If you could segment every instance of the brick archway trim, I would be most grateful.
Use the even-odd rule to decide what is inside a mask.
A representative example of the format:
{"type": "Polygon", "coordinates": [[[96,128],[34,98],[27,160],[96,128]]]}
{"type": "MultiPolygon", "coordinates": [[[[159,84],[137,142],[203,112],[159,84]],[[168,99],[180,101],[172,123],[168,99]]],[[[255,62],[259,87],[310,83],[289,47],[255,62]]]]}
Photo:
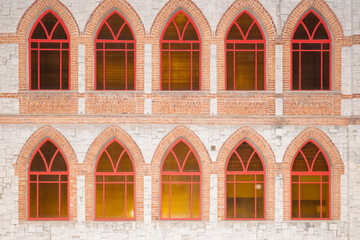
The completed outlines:
{"type": "Polygon", "coordinates": [[[121,0],[104,0],[97,6],[90,16],[85,26],[84,34],[88,36],[95,36],[95,32],[98,25],[102,23],[101,19],[112,9],[120,11],[119,13],[128,20],[135,33],[136,39],[137,41],[139,37],[145,37],[145,29],[139,16],[135,10],[127,1],[121,0]]]}
{"type": "Polygon", "coordinates": [[[85,217],[86,220],[94,220],[94,215],[93,211],[94,207],[93,201],[94,197],[94,182],[93,184],[94,170],[95,162],[97,161],[98,155],[109,141],[115,138],[119,140],[128,150],[135,164],[136,184],[136,201],[135,205],[136,209],[136,220],[142,220],[144,212],[143,205],[143,177],[146,167],[141,150],[131,136],[124,130],[120,127],[116,125],[108,126],[104,131],[99,134],[90,146],[86,154],[84,162],[79,166],[85,175],[85,210],[86,208],[85,217]]]}
{"type": "Polygon", "coordinates": [[[38,145],[42,143],[44,139],[49,138],[53,140],[61,150],[65,156],[68,163],[69,169],[70,189],[69,193],[70,205],[69,214],[70,220],[76,220],[77,216],[77,179],[78,163],[77,158],[75,152],[66,138],[58,130],[48,125],[46,125],[41,127],[32,134],[25,143],[20,151],[15,166],[14,164],[15,173],[18,177],[19,189],[19,199],[18,203],[19,211],[19,220],[27,220],[27,170],[28,164],[33,153],[38,145]]]}
{"type": "Polygon", "coordinates": [[[217,167],[215,168],[217,172],[218,178],[218,220],[225,220],[225,167],[228,157],[234,148],[239,142],[245,139],[249,140],[259,152],[266,166],[266,211],[266,220],[274,220],[275,212],[275,166],[276,162],[274,153],[270,146],[263,136],[253,129],[249,127],[242,127],[232,134],[224,143],[220,149],[219,152],[216,163],[217,167]]]}
{"type": "Polygon", "coordinates": [[[331,194],[332,198],[331,205],[332,209],[331,212],[332,214],[331,219],[338,220],[340,219],[340,189],[341,185],[340,181],[340,177],[344,172],[344,165],[342,161],[341,156],[336,146],[326,134],[321,130],[317,128],[311,127],[302,131],[289,145],[285,152],[283,160],[283,185],[284,199],[283,203],[284,209],[284,220],[290,220],[291,208],[290,200],[291,198],[291,188],[290,184],[291,170],[291,165],[296,153],[302,145],[310,139],[315,141],[324,151],[327,156],[331,166],[332,180],[332,185],[331,194]]]}
{"type": "Polygon", "coordinates": [[[211,166],[212,168],[210,157],[207,151],[205,146],[201,140],[193,131],[186,127],[182,125],[176,127],[165,136],[160,142],[153,156],[151,164],[152,182],[152,219],[159,219],[160,213],[160,170],[162,161],[165,155],[168,150],[177,139],[181,138],[185,140],[192,146],[199,158],[201,164],[202,172],[202,202],[201,200],[202,207],[201,220],[209,220],[210,198],[210,180],[211,166]]]}

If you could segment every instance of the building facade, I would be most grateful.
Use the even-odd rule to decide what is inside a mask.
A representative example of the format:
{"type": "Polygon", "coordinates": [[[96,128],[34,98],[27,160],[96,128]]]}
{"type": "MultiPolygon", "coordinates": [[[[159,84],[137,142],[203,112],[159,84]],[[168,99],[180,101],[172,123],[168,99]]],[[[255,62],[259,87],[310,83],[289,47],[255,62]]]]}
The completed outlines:
{"type": "Polygon", "coordinates": [[[35,0],[0,0],[0,7],[0,214],[0,237],[6,239],[166,239],[358,239],[360,234],[360,68],[360,2],[356,0],[220,0],[153,0],[149,1],[129,0],[35,0]]]}

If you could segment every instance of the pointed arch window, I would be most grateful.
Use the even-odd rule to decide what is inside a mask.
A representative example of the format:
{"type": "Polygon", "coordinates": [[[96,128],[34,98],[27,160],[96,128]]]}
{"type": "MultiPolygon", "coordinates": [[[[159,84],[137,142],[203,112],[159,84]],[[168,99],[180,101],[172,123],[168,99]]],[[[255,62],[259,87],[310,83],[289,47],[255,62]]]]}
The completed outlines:
{"type": "Polygon", "coordinates": [[[331,37],[326,25],[316,12],[311,10],[303,16],[297,25],[293,33],[292,40],[292,90],[331,90],[331,37]]]}
{"type": "Polygon", "coordinates": [[[331,174],[328,160],[322,149],[313,141],[309,140],[298,151],[293,161],[291,170],[291,179],[292,193],[291,197],[292,219],[330,219],[330,204],[331,182],[330,180],[331,174]]]}
{"type": "Polygon", "coordinates": [[[95,90],[136,90],[136,82],[135,78],[136,74],[135,70],[136,54],[136,42],[133,31],[128,21],[115,11],[106,18],[100,26],[95,39],[95,90]]]}
{"type": "Polygon", "coordinates": [[[29,164],[28,173],[28,216],[29,220],[68,220],[69,197],[68,195],[69,191],[68,188],[69,178],[68,164],[62,151],[51,139],[46,139],[39,146],[32,156],[29,164]]]}
{"type": "Polygon", "coordinates": [[[262,29],[258,22],[248,11],[244,11],[233,21],[228,30],[225,41],[226,57],[226,90],[266,90],[265,72],[266,66],[265,62],[266,42],[262,29]]]}
{"type": "Polygon", "coordinates": [[[29,38],[29,60],[30,65],[29,76],[30,80],[29,87],[30,90],[70,90],[70,43],[68,31],[63,21],[52,11],[48,10],[37,20],[32,29],[29,38]]]}
{"type": "Polygon", "coordinates": [[[163,31],[160,43],[161,47],[161,90],[185,90],[189,91],[196,90],[201,90],[201,44],[200,35],[196,26],[191,18],[189,18],[187,14],[182,11],[178,11],[169,21],[163,31]]]}
{"type": "Polygon", "coordinates": [[[173,145],[166,154],[161,167],[161,219],[166,220],[183,220],[187,219],[196,220],[201,220],[201,168],[197,155],[190,145],[185,140],[181,139],[176,142],[173,145]]]}
{"type": "Polygon", "coordinates": [[[226,219],[230,220],[239,219],[265,219],[265,173],[263,161],[257,150],[254,149],[248,141],[245,140],[237,145],[228,158],[226,168],[226,219]]]}
{"type": "Polygon", "coordinates": [[[118,140],[114,139],[107,144],[99,155],[95,168],[94,180],[95,184],[95,220],[135,220],[135,175],[133,159],[131,157],[128,151],[118,140]]]}

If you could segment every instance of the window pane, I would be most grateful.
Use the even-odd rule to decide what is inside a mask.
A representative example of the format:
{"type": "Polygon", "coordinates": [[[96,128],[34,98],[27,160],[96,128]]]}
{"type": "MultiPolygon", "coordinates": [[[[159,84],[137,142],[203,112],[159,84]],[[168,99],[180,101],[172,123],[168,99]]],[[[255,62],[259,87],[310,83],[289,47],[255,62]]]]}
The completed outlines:
{"type": "Polygon", "coordinates": [[[191,184],[172,184],[171,187],[171,192],[170,213],[170,217],[173,218],[190,218],[191,206],[191,184]]]}
{"type": "Polygon", "coordinates": [[[315,157],[319,150],[319,149],[314,143],[310,142],[308,142],[301,150],[304,154],[308,162],[310,167],[312,166],[312,163],[315,157]]]}
{"type": "Polygon", "coordinates": [[[108,90],[124,90],[125,88],[125,81],[126,77],[125,68],[125,52],[119,51],[108,51],[106,52],[105,53],[105,89],[108,90]]]}
{"type": "Polygon", "coordinates": [[[292,51],[292,89],[295,90],[299,90],[299,52],[292,51]]]}
{"type": "Polygon", "coordinates": [[[47,30],[48,34],[50,35],[51,32],[53,28],[58,21],[56,17],[50,12],[46,14],[41,20],[41,21],[44,25],[46,30],[47,30]]]}
{"type": "Polygon", "coordinates": [[[238,28],[234,23],[233,25],[230,29],[229,34],[228,32],[227,39],[230,40],[242,40],[243,38],[238,28]]]}
{"type": "Polygon", "coordinates": [[[264,90],[265,88],[265,84],[264,78],[265,80],[264,71],[264,52],[257,52],[257,90],[264,90]]]}
{"type": "Polygon", "coordinates": [[[325,157],[322,152],[320,152],[316,159],[316,160],[313,167],[313,171],[316,172],[327,172],[329,171],[328,164],[325,158],[325,157]]]}
{"type": "Polygon", "coordinates": [[[198,40],[198,36],[196,31],[192,23],[189,23],[185,31],[183,39],[186,40],[198,40]]]}
{"type": "Polygon", "coordinates": [[[296,157],[293,164],[292,169],[292,171],[299,172],[305,172],[309,171],[309,170],[305,161],[305,160],[300,152],[299,152],[296,157]]]}
{"type": "Polygon", "coordinates": [[[322,185],[322,218],[329,218],[330,215],[329,210],[329,196],[330,198],[329,189],[329,183],[328,185],[327,183],[322,185]]]}
{"type": "Polygon", "coordinates": [[[299,218],[299,184],[292,184],[292,218],[299,218]]]}
{"type": "Polygon", "coordinates": [[[253,20],[247,13],[243,13],[236,21],[241,29],[244,35],[245,36],[246,36],[249,29],[253,21],[253,20]]]}
{"type": "Polygon", "coordinates": [[[162,212],[161,214],[162,218],[167,218],[171,217],[169,215],[169,184],[164,184],[163,182],[162,187],[162,201],[161,206],[162,212]]]}
{"type": "Polygon", "coordinates": [[[127,184],[127,191],[126,195],[127,201],[127,218],[134,218],[134,188],[134,184],[127,184]]]}
{"type": "Polygon", "coordinates": [[[293,39],[309,39],[309,37],[305,29],[302,24],[299,24],[298,27],[295,32],[293,39]]]}
{"type": "Polygon", "coordinates": [[[236,87],[235,85],[236,90],[254,90],[255,88],[255,52],[235,52],[235,77],[236,87]]]}
{"type": "Polygon", "coordinates": [[[170,81],[171,87],[170,85],[171,90],[191,90],[191,53],[189,52],[171,52],[171,61],[170,65],[171,69],[171,83],[170,81]]]}
{"type": "Polygon", "coordinates": [[[236,218],[254,218],[255,216],[255,183],[236,183],[236,218]]]}
{"type": "Polygon", "coordinates": [[[59,216],[59,184],[57,183],[39,183],[39,213],[39,217],[42,218],[58,218],[59,216]]]}
{"type": "Polygon", "coordinates": [[[256,206],[257,218],[264,218],[264,212],[265,208],[264,203],[264,184],[262,183],[257,183],[256,186],[256,206]]]}
{"type": "Polygon", "coordinates": [[[101,51],[96,51],[96,89],[99,90],[104,90],[103,83],[104,76],[103,67],[104,64],[103,59],[103,52],[101,51]]]}
{"type": "Polygon", "coordinates": [[[330,90],[330,53],[328,52],[323,52],[323,89],[326,90],[330,90]]]}
{"type": "Polygon", "coordinates": [[[38,89],[38,52],[36,49],[35,51],[31,51],[31,85],[31,89],[38,89]]]}
{"type": "Polygon", "coordinates": [[[125,152],[122,157],[118,166],[117,172],[133,172],[133,165],[131,160],[130,157],[127,152],[125,152]]]}
{"type": "Polygon", "coordinates": [[[105,23],[101,28],[98,34],[97,39],[109,39],[107,40],[113,39],[113,36],[110,30],[105,23]]]}
{"type": "Polygon", "coordinates": [[[51,171],[67,171],[67,166],[64,158],[60,152],[58,152],[55,157],[52,164],[51,169],[51,171]]]}
{"type": "Polygon", "coordinates": [[[254,24],[252,28],[250,29],[247,39],[250,40],[261,40],[263,39],[262,34],[258,26],[256,25],[258,24],[254,24]]]}
{"type": "Polygon", "coordinates": [[[320,90],[321,88],[321,52],[302,52],[301,55],[301,89],[304,90],[320,90]]]}
{"type": "Polygon", "coordinates": [[[184,14],[180,13],[178,14],[174,17],[174,21],[180,33],[181,34],[182,34],[185,26],[188,21],[188,19],[184,14]]]}
{"type": "Polygon", "coordinates": [[[68,197],[68,189],[67,183],[62,183],[61,186],[61,208],[60,217],[65,218],[68,216],[68,207],[67,203],[68,197]]]}
{"type": "Polygon", "coordinates": [[[192,217],[195,218],[200,218],[200,184],[193,184],[192,201],[192,217]]]}
{"type": "Polygon", "coordinates": [[[314,35],[314,39],[329,39],[328,33],[327,32],[323,24],[321,23],[317,30],[316,29],[316,33],[314,35]]]}
{"type": "Polygon", "coordinates": [[[40,51],[40,89],[60,89],[60,51],[40,51]]]}
{"type": "Polygon", "coordinates": [[[252,157],[248,166],[248,171],[263,171],[263,168],[262,163],[260,159],[260,158],[257,153],[254,153],[253,157],[252,157]]]}
{"type": "Polygon", "coordinates": [[[127,54],[127,90],[135,90],[135,61],[134,52],[128,51],[127,54]]]}
{"type": "Polygon", "coordinates": [[[122,17],[120,17],[117,13],[113,13],[107,20],[107,24],[108,23],[115,36],[116,36],[121,27],[124,23],[124,21],[122,17]]]}
{"type": "Polygon", "coordinates": [[[69,52],[67,51],[63,51],[62,54],[62,89],[69,89],[69,56],[69,52]]]}
{"type": "Polygon", "coordinates": [[[37,216],[37,184],[35,183],[30,183],[30,188],[29,192],[30,196],[29,195],[30,199],[30,217],[32,218],[36,218],[37,216]]]}
{"type": "Polygon", "coordinates": [[[44,142],[40,148],[40,152],[41,151],[45,159],[48,166],[50,165],[50,162],[52,158],[57,150],[57,147],[50,141],[46,141],[45,144],[44,142]]]}
{"type": "Polygon", "coordinates": [[[183,170],[185,172],[198,172],[200,171],[198,162],[193,152],[188,156],[188,157],[185,163],[183,170]]]}
{"type": "Polygon", "coordinates": [[[163,51],[162,54],[162,60],[161,58],[162,64],[162,90],[169,90],[169,52],[167,52],[163,51]]]}
{"type": "Polygon", "coordinates": [[[108,218],[125,218],[125,184],[105,184],[105,217],[108,218]]]}
{"type": "Polygon", "coordinates": [[[185,158],[190,150],[190,148],[183,142],[181,141],[175,145],[172,149],[176,156],[178,161],[179,161],[180,167],[182,167],[184,162],[185,158]]]}
{"type": "Polygon", "coordinates": [[[101,218],[105,217],[103,215],[103,184],[96,184],[96,216],[97,218],[101,218]]]}
{"type": "Polygon", "coordinates": [[[192,60],[193,58],[192,65],[192,81],[193,79],[192,86],[192,90],[199,90],[200,88],[200,61],[199,52],[193,52],[192,55],[192,60]]]}
{"type": "Polygon", "coordinates": [[[164,40],[179,40],[179,38],[178,33],[175,26],[173,22],[171,22],[168,26],[164,34],[163,39],[164,40]]]}
{"type": "Polygon", "coordinates": [[[180,171],[178,165],[178,164],[173,154],[172,153],[171,151],[167,156],[165,160],[164,161],[166,162],[164,162],[162,171],[171,172],[176,172],[180,171]]]}
{"type": "Polygon", "coordinates": [[[226,81],[227,79],[226,84],[227,90],[234,90],[234,57],[233,52],[229,51],[227,51],[226,56],[226,75],[227,73],[226,81]]]}
{"type": "Polygon", "coordinates": [[[98,159],[97,167],[96,171],[99,172],[113,172],[113,168],[112,166],[109,158],[105,152],[103,152],[99,160],[98,159]]]}
{"type": "Polygon", "coordinates": [[[317,16],[312,12],[309,12],[305,18],[304,17],[303,22],[308,30],[310,34],[311,36],[315,28],[319,22],[319,20],[317,16]]]}
{"type": "Polygon", "coordinates": [[[247,142],[243,142],[236,150],[236,151],[240,157],[243,163],[244,163],[244,166],[246,169],[247,163],[250,157],[254,150],[253,149],[247,142]]]}
{"type": "Polygon", "coordinates": [[[47,36],[44,29],[41,25],[42,24],[38,23],[34,30],[32,35],[31,38],[32,39],[47,39],[47,36]]]}
{"type": "Polygon", "coordinates": [[[44,161],[39,152],[37,152],[33,158],[31,162],[30,171],[46,171],[46,167],[44,161]]]}
{"type": "Polygon", "coordinates": [[[131,31],[127,23],[123,28],[118,38],[118,40],[132,40],[134,39],[131,31]]]}
{"type": "Polygon", "coordinates": [[[120,155],[123,151],[124,150],[122,146],[116,141],[113,141],[106,149],[106,150],[110,156],[111,159],[114,165],[115,167],[117,163],[120,155]]]}
{"type": "Polygon", "coordinates": [[[233,153],[228,162],[227,171],[243,171],[243,168],[241,163],[240,160],[235,153],[233,153]]]}
{"type": "Polygon", "coordinates": [[[54,31],[53,36],[52,34],[52,39],[59,39],[63,40],[68,39],[67,35],[62,25],[61,26],[60,22],[54,31]]]}
{"type": "Polygon", "coordinates": [[[301,208],[300,217],[303,218],[320,218],[320,184],[301,184],[300,191],[300,210],[301,208]]]}
{"type": "Polygon", "coordinates": [[[227,204],[227,212],[226,214],[227,218],[234,218],[234,184],[232,183],[227,183],[226,194],[227,194],[226,198],[227,204]]]}

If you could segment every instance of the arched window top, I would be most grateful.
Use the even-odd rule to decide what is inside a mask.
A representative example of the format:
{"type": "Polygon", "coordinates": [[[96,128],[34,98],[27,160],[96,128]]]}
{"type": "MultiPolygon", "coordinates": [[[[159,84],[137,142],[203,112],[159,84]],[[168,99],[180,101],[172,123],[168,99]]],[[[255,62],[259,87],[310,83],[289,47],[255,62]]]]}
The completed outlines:
{"type": "Polygon", "coordinates": [[[101,24],[97,33],[96,39],[103,40],[135,40],[134,36],[133,31],[129,24],[118,12],[114,11],[107,17],[105,19],[102,24],[101,24]]]}
{"type": "Polygon", "coordinates": [[[189,144],[185,140],[181,139],[174,143],[168,152],[163,162],[162,167],[162,172],[167,172],[167,173],[171,172],[175,173],[192,172],[200,172],[200,166],[198,158],[195,152],[189,144]]]}
{"type": "Polygon", "coordinates": [[[195,25],[191,18],[186,15],[187,14],[182,11],[180,11],[177,13],[170,19],[163,32],[162,40],[187,41],[198,41],[200,38],[198,31],[198,30],[195,25]]]}
{"type": "Polygon", "coordinates": [[[116,173],[123,172],[134,173],[134,168],[132,159],[126,148],[116,139],[115,139],[111,141],[110,141],[101,153],[96,164],[96,172],[107,172],[116,173]]]}
{"type": "Polygon", "coordinates": [[[265,40],[262,29],[257,20],[247,11],[243,11],[233,22],[230,26],[227,33],[226,38],[226,40],[265,40]]]}
{"type": "Polygon", "coordinates": [[[303,172],[307,173],[314,172],[329,172],[329,167],[328,160],[322,149],[318,147],[318,145],[311,140],[307,142],[300,148],[295,157],[292,166],[292,171],[295,172],[303,172]]]}
{"type": "Polygon", "coordinates": [[[31,160],[29,170],[31,172],[64,172],[68,171],[68,165],[63,153],[62,152],[59,148],[52,140],[48,139],[46,139],[38,148],[35,152],[31,160]]]}
{"type": "Polygon", "coordinates": [[[306,14],[304,15],[297,25],[294,32],[293,37],[294,40],[331,40],[331,38],[328,30],[325,23],[317,13],[312,10],[311,10],[306,14]]]}
{"type": "Polygon", "coordinates": [[[226,168],[228,172],[247,172],[260,171],[264,171],[263,161],[262,160],[258,153],[255,149],[248,141],[245,140],[241,142],[234,149],[229,158],[228,159],[226,168]]]}
{"type": "Polygon", "coordinates": [[[49,10],[42,14],[42,15],[35,23],[30,35],[30,39],[35,40],[68,40],[69,36],[68,31],[64,23],[53,11],[49,10]]]}

